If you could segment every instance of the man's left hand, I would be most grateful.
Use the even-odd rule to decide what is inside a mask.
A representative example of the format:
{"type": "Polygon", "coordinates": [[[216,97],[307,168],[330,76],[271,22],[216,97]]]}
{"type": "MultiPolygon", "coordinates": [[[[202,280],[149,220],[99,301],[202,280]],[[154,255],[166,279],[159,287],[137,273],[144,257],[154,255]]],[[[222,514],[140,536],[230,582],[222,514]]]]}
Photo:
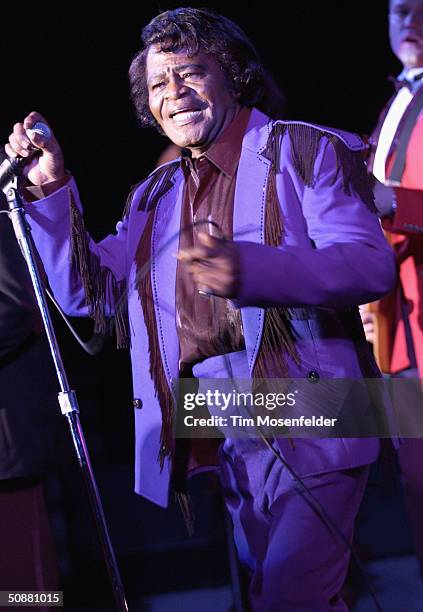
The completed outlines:
{"type": "Polygon", "coordinates": [[[234,298],[238,295],[240,280],[240,259],[236,243],[230,240],[213,237],[205,233],[200,233],[198,237],[200,242],[198,246],[179,251],[177,256],[180,261],[187,265],[199,292],[227,298],[234,298]]]}

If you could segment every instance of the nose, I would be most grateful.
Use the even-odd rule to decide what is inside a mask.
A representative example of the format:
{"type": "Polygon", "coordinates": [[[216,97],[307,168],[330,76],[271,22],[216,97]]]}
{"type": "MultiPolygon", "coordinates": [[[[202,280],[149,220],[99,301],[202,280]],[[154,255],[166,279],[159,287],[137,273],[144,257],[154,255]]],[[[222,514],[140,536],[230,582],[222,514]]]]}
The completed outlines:
{"type": "Polygon", "coordinates": [[[187,87],[183,80],[178,75],[174,75],[170,77],[166,86],[165,97],[167,99],[177,99],[183,96],[187,91],[187,87]]]}

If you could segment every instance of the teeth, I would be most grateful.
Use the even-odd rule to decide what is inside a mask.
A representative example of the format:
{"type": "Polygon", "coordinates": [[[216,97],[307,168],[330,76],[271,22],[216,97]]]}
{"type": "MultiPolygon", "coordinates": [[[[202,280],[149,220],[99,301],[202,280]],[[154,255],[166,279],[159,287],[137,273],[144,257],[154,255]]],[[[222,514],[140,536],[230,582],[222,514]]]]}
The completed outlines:
{"type": "Polygon", "coordinates": [[[185,112],[180,112],[173,116],[173,120],[176,122],[183,122],[191,119],[195,117],[199,114],[200,111],[183,111],[185,112]]]}

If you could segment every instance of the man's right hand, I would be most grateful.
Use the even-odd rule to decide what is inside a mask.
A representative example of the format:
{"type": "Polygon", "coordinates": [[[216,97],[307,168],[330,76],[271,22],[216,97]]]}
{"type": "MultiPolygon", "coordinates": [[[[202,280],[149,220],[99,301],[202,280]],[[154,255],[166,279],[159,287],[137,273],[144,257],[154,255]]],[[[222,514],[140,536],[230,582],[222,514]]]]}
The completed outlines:
{"type": "Polygon", "coordinates": [[[14,157],[19,156],[24,158],[29,155],[28,147],[34,146],[41,151],[40,155],[32,159],[24,169],[24,174],[33,185],[42,185],[63,178],[65,174],[64,162],[61,148],[52,131],[51,136],[47,139],[43,136],[37,133],[32,132],[31,129],[38,122],[48,124],[44,117],[37,112],[31,112],[22,123],[15,123],[12,134],[9,137],[9,143],[5,145],[5,152],[10,157],[14,157]]]}

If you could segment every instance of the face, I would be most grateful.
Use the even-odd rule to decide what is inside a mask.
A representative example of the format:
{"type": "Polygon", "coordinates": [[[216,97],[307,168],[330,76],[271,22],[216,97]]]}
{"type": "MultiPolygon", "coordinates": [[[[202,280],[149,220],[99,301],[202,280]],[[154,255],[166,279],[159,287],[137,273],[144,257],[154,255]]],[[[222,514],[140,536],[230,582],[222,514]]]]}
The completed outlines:
{"type": "Polygon", "coordinates": [[[391,46],[394,53],[406,68],[423,67],[423,0],[391,0],[390,4],[389,21],[389,30],[391,46]]]}
{"type": "Polygon", "coordinates": [[[148,49],[146,61],[146,76],[149,95],[149,105],[152,115],[170,140],[179,146],[190,149],[193,157],[198,157],[209,147],[229,124],[237,112],[238,104],[227,83],[223,71],[212,57],[201,52],[191,58],[184,52],[161,52],[155,44],[148,49]]]}

